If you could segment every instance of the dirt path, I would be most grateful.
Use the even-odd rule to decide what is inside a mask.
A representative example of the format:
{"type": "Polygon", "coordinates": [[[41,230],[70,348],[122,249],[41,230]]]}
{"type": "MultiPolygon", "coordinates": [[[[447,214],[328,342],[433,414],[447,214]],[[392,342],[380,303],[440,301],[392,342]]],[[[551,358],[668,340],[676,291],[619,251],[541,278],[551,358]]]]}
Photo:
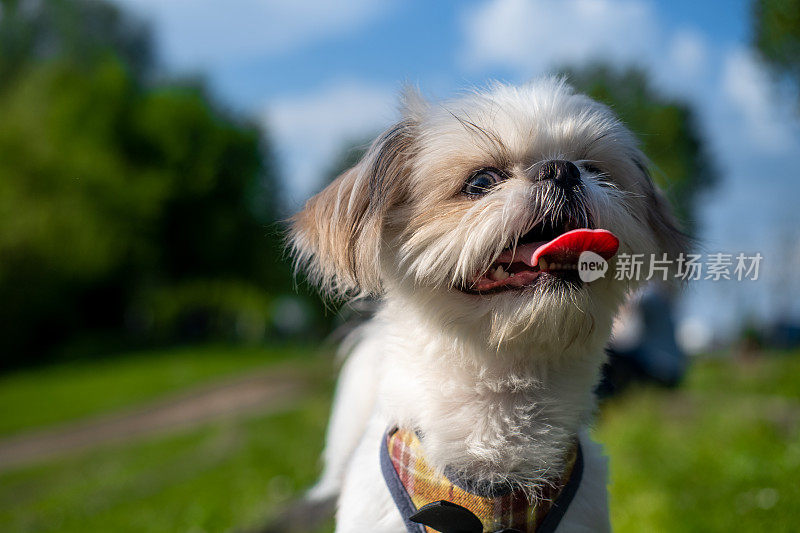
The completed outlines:
{"type": "Polygon", "coordinates": [[[193,427],[210,421],[238,415],[269,412],[286,408],[306,386],[297,374],[279,373],[273,371],[198,387],[137,407],[79,421],[28,432],[0,440],[0,470],[6,469],[72,452],[88,449],[103,444],[122,442],[131,439],[193,427]]]}

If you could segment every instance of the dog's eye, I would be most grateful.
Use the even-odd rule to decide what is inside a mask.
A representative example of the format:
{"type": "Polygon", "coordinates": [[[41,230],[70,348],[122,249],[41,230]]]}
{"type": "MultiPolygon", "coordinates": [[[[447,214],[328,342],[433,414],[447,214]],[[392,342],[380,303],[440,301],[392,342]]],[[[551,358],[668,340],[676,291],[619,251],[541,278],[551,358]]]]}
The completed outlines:
{"type": "Polygon", "coordinates": [[[599,167],[591,163],[585,163],[585,162],[580,165],[584,171],[588,172],[595,175],[596,183],[602,187],[616,188],[616,186],[611,179],[609,174],[599,167]]]}
{"type": "Polygon", "coordinates": [[[505,179],[504,175],[499,170],[490,168],[488,169],[481,169],[471,176],[465,183],[462,189],[462,193],[472,197],[485,195],[496,185],[505,179]]]}
{"type": "Polygon", "coordinates": [[[603,174],[603,171],[598,167],[592,164],[588,163],[583,163],[585,164],[580,165],[587,171],[594,174],[599,175],[603,174]]]}

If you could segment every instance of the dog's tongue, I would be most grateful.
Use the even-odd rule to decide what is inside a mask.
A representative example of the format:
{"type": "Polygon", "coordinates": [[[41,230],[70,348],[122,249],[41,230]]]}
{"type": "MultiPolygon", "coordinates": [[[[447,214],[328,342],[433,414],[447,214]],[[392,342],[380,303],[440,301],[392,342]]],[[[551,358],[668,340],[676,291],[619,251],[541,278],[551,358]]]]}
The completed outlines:
{"type": "Polygon", "coordinates": [[[607,260],[615,255],[619,247],[619,240],[614,234],[607,230],[601,229],[576,229],[565,233],[546,243],[535,243],[519,245],[511,258],[509,253],[501,254],[500,260],[520,261],[532,267],[537,265],[540,257],[546,256],[561,260],[571,259],[576,261],[583,251],[591,251],[596,253],[607,260]]]}

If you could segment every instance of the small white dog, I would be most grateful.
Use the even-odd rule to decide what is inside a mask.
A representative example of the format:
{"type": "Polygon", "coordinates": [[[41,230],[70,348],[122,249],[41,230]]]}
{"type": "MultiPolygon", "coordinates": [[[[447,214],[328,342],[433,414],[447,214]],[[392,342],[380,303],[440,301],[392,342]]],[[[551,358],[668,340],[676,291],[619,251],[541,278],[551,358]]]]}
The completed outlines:
{"type": "Polygon", "coordinates": [[[328,432],[324,475],[309,495],[314,498],[338,497],[337,532],[514,531],[608,531],[605,458],[585,434],[596,406],[594,392],[614,316],[632,283],[614,279],[615,253],[673,255],[684,249],[685,239],[647,173],[647,162],[631,134],[608,108],[574,91],[560,79],[548,78],[519,88],[501,85],[448,102],[428,104],[415,94],[405,96],[402,120],[376,139],[362,160],[312,199],[293,219],[290,238],[297,264],[327,295],[338,297],[379,296],[380,311],[351,337],[328,432]],[[609,260],[608,275],[590,283],[582,282],[575,265],[586,250],[609,260]]]}

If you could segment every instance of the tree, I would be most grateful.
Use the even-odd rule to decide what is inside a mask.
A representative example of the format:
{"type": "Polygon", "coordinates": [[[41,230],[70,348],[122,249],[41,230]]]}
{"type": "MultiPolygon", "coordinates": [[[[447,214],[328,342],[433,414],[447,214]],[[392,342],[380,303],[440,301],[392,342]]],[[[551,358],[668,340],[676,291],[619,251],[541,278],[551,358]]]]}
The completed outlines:
{"type": "Polygon", "coordinates": [[[151,325],[154,319],[170,316],[176,323],[188,320],[206,333],[223,321],[229,330],[240,328],[240,311],[264,323],[272,294],[291,289],[290,277],[282,259],[282,245],[276,233],[278,182],[268,141],[256,126],[228,113],[208,95],[201,82],[182,80],[153,82],[148,32],[131,23],[112,5],[96,1],[43,0],[35,2],[5,2],[0,20],[0,43],[14,43],[0,50],[0,142],[0,311],[0,366],[34,361],[57,344],[77,336],[108,332],[118,337],[131,322],[160,330],[165,341],[178,339],[180,326],[151,325]],[[220,305],[234,317],[220,318],[220,305]],[[178,301],[192,309],[172,309],[178,301]]]}
{"type": "Polygon", "coordinates": [[[113,5],[99,0],[1,0],[0,5],[0,82],[6,85],[19,71],[32,64],[50,60],[68,58],[76,65],[90,66],[103,56],[113,55],[118,58],[140,78],[149,74],[153,67],[153,49],[150,31],[147,25],[131,16],[123,13],[113,5]]]}
{"type": "Polygon", "coordinates": [[[637,136],[644,152],[651,160],[651,174],[659,186],[665,191],[686,231],[692,235],[697,230],[697,206],[702,193],[712,187],[717,182],[717,173],[698,125],[696,115],[688,103],[661,95],[650,84],[644,72],[634,69],[616,70],[607,66],[592,66],[581,69],[569,69],[564,71],[571,83],[579,90],[610,106],[637,136]]]}
{"type": "Polygon", "coordinates": [[[784,75],[793,80],[795,87],[800,87],[800,0],[756,0],[753,4],[753,44],[762,57],[774,70],[778,75],[784,75]]]}

